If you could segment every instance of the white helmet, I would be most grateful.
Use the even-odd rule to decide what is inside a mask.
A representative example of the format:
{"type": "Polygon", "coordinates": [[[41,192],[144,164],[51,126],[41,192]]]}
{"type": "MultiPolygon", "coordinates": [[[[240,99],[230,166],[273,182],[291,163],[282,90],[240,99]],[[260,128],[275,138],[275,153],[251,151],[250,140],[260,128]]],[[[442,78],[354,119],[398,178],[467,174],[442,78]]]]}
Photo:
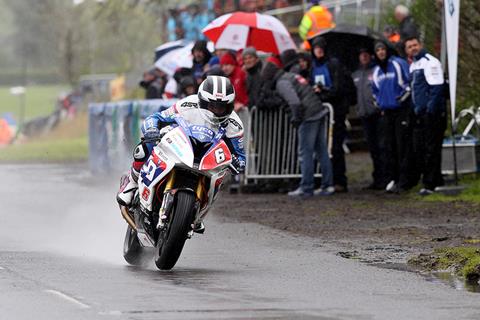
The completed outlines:
{"type": "Polygon", "coordinates": [[[200,108],[210,111],[214,116],[214,118],[220,122],[225,121],[230,115],[234,109],[235,91],[233,86],[228,78],[221,76],[208,76],[200,85],[198,92],[199,104],[200,108]]]}

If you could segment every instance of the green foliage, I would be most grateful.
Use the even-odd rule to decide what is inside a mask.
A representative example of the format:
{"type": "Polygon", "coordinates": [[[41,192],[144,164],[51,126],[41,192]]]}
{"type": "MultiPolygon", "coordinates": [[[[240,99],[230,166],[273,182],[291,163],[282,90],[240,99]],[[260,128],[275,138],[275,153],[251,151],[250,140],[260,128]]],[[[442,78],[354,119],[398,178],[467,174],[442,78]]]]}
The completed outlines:
{"type": "MultiPolygon", "coordinates": [[[[141,68],[152,61],[154,48],[161,43],[161,27],[160,20],[162,4],[156,4],[149,1],[100,1],[88,0],[74,6],[73,1],[55,0],[29,1],[12,1],[0,0],[3,5],[0,17],[10,17],[0,23],[0,27],[5,25],[5,30],[0,30],[0,40],[9,39],[7,50],[0,52],[0,80],[10,78],[2,72],[7,68],[13,70],[18,79],[25,69],[29,75],[31,70],[54,70],[64,81],[74,85],[80,74],[97,73],[122,73],[141,68]]],[[[15,83],[2,81],[10,85],[15,83]]]]}
{"type": "Polygon", "coordinates": [[[440,193],[436,193],[425,197],[415,196],[416,200],[421,200],[429,202],[442,201],[442,202],[461,201],[466,201],[476,203],[480,203],[480,180],[476,175],[472,175],[463,177],[460,181],[460,185],[464,185],[465,189],[460,194],[452,196],[446,195],[440,193]]]}
{"type": "MultiPolygon", "coordinates": [[[[478,31],[480,28],[480,2],[477,0],[461,0],[460,15],[459,46],[459,56],[457,86],[457,110],[463,109],[472,105],[480,106],[480,91],[477,86],[480,81],[480,60],[477,58],[480,51],[480,39],[478,31]]],[[[430,0],[418,0],[413,3],[411,9],[412,13],[424,37],[425,48],[432,52],[438,57],[440,52],[442,15],[442,9],[438,2],[430,0]]]]}
{"type": "Polygon", "coordinates": [[[480,249],[477,247],[452,247],[448,248],[442,248],[434,250],[434,255],[436,258],[436,269],[438,270],[453,269],[457,274],[469,279],[479,278],[480,264],[480,249]]]}

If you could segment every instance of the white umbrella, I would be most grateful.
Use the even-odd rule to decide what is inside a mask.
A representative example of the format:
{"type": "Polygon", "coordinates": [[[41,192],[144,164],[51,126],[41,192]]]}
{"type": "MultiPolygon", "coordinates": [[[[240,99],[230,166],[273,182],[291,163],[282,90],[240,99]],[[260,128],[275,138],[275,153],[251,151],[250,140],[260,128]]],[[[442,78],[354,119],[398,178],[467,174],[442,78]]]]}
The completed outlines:
{"type": "MultiPolygon", "coordinates": [[[[176,70],[183,67],[186,68],[191,68],[193,65],[193,56],[191,52],[195,42],[183,42],[184,46],[181,46],[181,42],[177,42],[175,47],[168,50],[164,50],[163,54],[155,61],[154,66],[172,77],[176,70]]],[[[206,45],[209,51],[213,51],[213,44],[214,43],[210,42],[206,45]]],[[[162,46],[158,47],[161,48],[162,46]]]]}

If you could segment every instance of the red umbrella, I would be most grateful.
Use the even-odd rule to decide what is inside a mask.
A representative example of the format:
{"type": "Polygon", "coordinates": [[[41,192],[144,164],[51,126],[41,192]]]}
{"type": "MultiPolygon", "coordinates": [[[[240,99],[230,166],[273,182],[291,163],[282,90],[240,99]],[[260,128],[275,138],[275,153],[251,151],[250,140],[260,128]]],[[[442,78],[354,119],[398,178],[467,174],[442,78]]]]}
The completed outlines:
{"type": "Polygon", "coordinates": [[[288,31],[282,23],[273,16],[256,13],[237,12],[223,15],[214,20],[202,30],[203,34],[215,43],[216,48],[239,50],[251,46],[260,51],[278,54],[288,49],[296,49],[296,46],[291,37],[288,31]]]}

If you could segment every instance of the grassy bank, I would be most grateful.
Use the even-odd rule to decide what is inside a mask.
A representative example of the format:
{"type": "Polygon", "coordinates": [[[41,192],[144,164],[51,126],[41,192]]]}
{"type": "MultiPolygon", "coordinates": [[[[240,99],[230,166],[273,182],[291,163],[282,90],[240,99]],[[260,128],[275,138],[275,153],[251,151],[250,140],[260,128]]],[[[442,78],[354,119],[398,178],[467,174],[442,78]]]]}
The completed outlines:
{"type": "Polygon", "coordinates": [[[26,140],[22,140],[15,144],[0,149],[0,162],[51,162],[85,161],[88,157],[88,136],[87,131],[88,129],[87,114],[79,114],[74,120],[65,120],[61,123],[51,132],[43,136],[26,140]]]}
{"type": "Polygon", "coordinates": [[[478,281],[480,278],[480,248],[476,247],[449,247],[445,248],[440,248],[435,250],[429,254],[422,254],[409,260],[408,264],[430,271],[449,271],[459,276],[463,277],[468,281],[478,281]]]}
{"type": "MultiPolygon", "coordinates": [[[[49,85],[47,86],[27,86],[25,96],[25,120],[31,119],[40,116],[46,115],[54,111],[57,97],[61,93],[69,90],[68,86],[54,85],[49,85]]],[[[20,98],[17,96],[13,96],[10,92],[10,87],[0,86],[0,115],[5,112],[11,112],[18,121],[20,112],[20,98]]]]}
{"type": "Polygon", "coordinates": [[[446,195],[438,192],[427,197],[416,197],[426,201],[435,201],[445,202],[456,201],[466,201],[475,203],[480,204],[480,179],[478,179],[477,175],[467,175],[460,179],[459,185],[464,187],[465,189],[458,194],[454,195],[446,195]]]}

